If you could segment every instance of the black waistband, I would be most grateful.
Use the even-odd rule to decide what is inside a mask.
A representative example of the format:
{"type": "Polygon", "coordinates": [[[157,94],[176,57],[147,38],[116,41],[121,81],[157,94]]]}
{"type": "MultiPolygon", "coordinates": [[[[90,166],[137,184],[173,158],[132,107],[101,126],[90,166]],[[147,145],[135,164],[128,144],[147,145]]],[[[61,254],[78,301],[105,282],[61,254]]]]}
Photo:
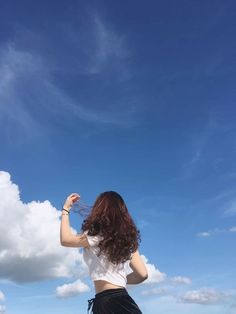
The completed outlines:
{"type": "Polygon", "coordinates": [[[103,291],[96,294],[95,297],[95,298],[99,298],[105,296],[117,294],[127,294],[127,290],[124,288],[117,288],[113,289],[107,289],[103,291]]]}
{"type": "Polygon", "coordinates": [[[112,296],[117,295],[115,296],[128,294],[127,290],[124,288],[116,288],[114,289],[107,289],[103,291],[96,294],[95,293],[95,298],[88,300],[88,306],[87,313],[89,313],[89,311],[91,308],[95,299],[97,299],[108,296],[112,296]]]}

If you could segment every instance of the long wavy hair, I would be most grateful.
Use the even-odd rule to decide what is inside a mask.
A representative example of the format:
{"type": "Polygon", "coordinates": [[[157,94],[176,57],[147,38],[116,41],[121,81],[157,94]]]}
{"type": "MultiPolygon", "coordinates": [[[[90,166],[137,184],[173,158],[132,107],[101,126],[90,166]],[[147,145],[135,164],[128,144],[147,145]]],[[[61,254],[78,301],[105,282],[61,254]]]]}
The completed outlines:
{"type": "Polygon", "coordinates": [[[116,192],[112,191],[108,191],[102,193],[97,197],[90,213],[83,223],[82,228],[83,231],[87,230],[89,235],[93,236],[98,235],[103,237],[99,244],[100,252],[99,254],[104,253],[108,260],[115,264],[122,263],[130,259],[132,253],[136,251],[141,240],[140,233],[128,211],[127,207],[122,197],[116,192]]]}

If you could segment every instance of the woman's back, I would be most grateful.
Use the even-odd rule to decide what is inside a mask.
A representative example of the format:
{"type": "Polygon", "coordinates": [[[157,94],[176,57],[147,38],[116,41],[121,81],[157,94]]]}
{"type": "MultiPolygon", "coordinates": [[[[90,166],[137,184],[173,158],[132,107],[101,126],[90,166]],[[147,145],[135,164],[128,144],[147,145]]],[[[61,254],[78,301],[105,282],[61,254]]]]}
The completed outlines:
{"type": "MultiPolygon", "coordinates": [[[[127,314],[125,313],[141,314],[139,307],[129,295],[126,289],[126,284],[137,284],[143,281],[147,278],[147,270],[144,263],[139,254],[138,248],[140,239],[140,234],[128,211],[125,202],[119,194],[113,191],[109,191],[100,194],[97,198],[92,208],[91,212],[82,224],[82,233],[77,236],[71,235],[69,231],[68,214],[64,214],[61,226],[61,241],[62,245],[71,247],[80,246],[84,248],[83,252],[84,260],[88,267],[90,276],[94,283],[96,293],[95,298],[88,300],[88,311],[93,304],[92,311],[93,314],[127,314]]],[[[64,205],[63,209],[69,213],[74,198],[80,199],[79,195],[71,194],[64,205]]]]}
{"type": "Polygon", "coordinates": [[[99,235],[93,236],[88,235],[88,231],[85,231],[84,234],[87,238],[89,246],[83,249],[83,254],[84,260],[88,267],[90,276],[94,282],[96,293],[100,292],[109,287],[109,290],[112,286],[119,287],[125,287],[127,283],[127,275],[133,272],[129,265],[130,263],[130,259],[124,262],[118,263],[120,264],[115,264],[110,261],[109,260],[104,253],[100,254],[99,243],[104,238],[99,235]]]}

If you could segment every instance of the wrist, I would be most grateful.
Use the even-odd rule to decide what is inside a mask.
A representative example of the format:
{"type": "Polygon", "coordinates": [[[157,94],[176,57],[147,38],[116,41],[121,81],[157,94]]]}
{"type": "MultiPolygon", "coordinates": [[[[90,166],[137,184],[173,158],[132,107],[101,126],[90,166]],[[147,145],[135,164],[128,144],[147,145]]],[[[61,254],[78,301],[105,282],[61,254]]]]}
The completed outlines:
{"type": "Polygon", "coordinates": [[[62,208],[61,213],[61,215],[69,215],[70,213],[70,211],[64,208],[62,208]]]}
{"type": "Polygon", "coordinates": [[[68,211],[70,211],[71,207],[72,206],[64,205],[62,209],[64,209],[68,211]]]}

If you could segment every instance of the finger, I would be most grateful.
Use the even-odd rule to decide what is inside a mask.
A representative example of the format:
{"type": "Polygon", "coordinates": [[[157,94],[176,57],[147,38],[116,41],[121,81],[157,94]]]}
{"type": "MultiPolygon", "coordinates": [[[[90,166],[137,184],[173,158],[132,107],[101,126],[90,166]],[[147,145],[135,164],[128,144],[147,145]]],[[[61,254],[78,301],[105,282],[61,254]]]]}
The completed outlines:
{"type": "Polygon", "coordinates": [[[72,202],[74,202],[80,199],[79,197],[73,197],[71,198],[72,202]]]}
{"type": "Polygon", "coordinates": [[[75,200],[79,200],[80,198],[80,196],[79,195],[75,195],[70,198],[74,201],[75,200]]]}
{"type": "Polygon", "coordinates": [[[72,198],[80,198],[80,196],[78,195],[73,195],[72,198]]]}
{"type": "Polygon", "coordinates": [[[72,197],[72,199],[73,201],[78,200],[81,198],[78,196],[74,196],[76,197],[72,197]]]}
{"type": "Polygon", "coordinates": [[[72,197],[79,197],[81,196],[77,193],[73,193],[69,196],[72,197]]]}

